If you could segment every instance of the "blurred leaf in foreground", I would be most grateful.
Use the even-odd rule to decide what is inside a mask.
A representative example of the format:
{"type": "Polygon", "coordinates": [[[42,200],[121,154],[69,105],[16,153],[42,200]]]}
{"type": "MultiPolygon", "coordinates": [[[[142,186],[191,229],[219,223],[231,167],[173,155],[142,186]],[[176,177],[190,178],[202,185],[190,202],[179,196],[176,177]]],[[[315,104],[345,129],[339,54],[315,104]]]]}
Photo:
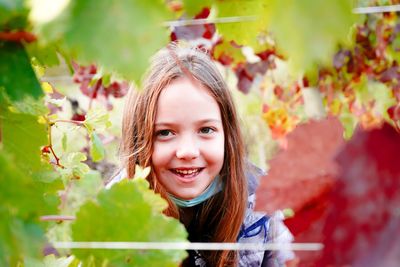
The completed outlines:
{"type": "Polygon", "coordinates": [[[28,56],[22,44],[6,42],[0,42],[0,87],[4,87],[11,100],[15,101],[18,100],[22,100],[24,97],[29,96],[37,98],[43,95],[41,87],[33,70],[28,56]]]}
{"type": "Polygon", "coordinates": [[[242,45],[251,46],[256,52],[260,52],[262,50],[262,46],[259,41],[260,33],[265,35],[267,28],[267,20],[265,15],[266,11],[269,7],[268,2],[264,0],[235,0],[231,1],[214,1],[214,5],[218,11],[218,17],[237,17],[242,18],[245,20],[238,23],[220,23],[216,25],[219,33],[221,34],[226,41],[235,41],[237,44],[242,45]]]}
{"type": "MultiPolygon", "coordinates": [[[[3,149],[12,155],[14,161],[18,162],[22,168],[23,168],[27,171],[32,172],[40,170],[43,166],[40,157],[40,147],[46,145],[47,141],[47,137],[46,126],[38,122],[38,117],[34,115],[21,113],[14,106],[12,106],[3,90],[0,89],[0,122],[2,133],[2,139],[3,149]],[[13,110],[18,111],[18,113],[11,111],[13,110]]],[[[44,109],[44,103],[40,104],[44,109]]],[[[37,109],[40,109],[39,105],[37,109]]]]}
{"type": "Polygon", "coordinates": [[[40,216],[48,214],[54,214],[57,205],[57,201],[51,201],[47,187],[43,186],[42,182],[37,181],[19,168],[11,156],[2,150],[0,153],[0,201],[1,205],[0,214],[0,266],[17,266],[17,262],[21,260],[25,257],[38,258],[41,256],[41,250],[45,240],[44,235],[44,227],[39,221],[40,216]]]}
{"type": "Polygon", "coordinates": [[[70,1],[69,5],[58,18],[44,25],[40,30],[47,41],[65,40],[63,47],[80,61],[97,62],[106,67],[108,71],[116,71],[125,77],[139,82],[141,76],[147,67],[150,56],[167,43],[168,39],[168,34],[161,22],[167,21],[169,16],[165,4],[161,1],[154,1],[122,0],[117,1],[97,0],[87,0],[85,1],[70,1]]]}
{"type": "Polygon", "coordinates": [[[400,223],[399,217],[400,195],[398,191],[400,187],[400,166],[399,162],[400,140],[400,134],[388,124],[384,124],[382,128],[369,131],[357,131],[349,142],[340,153],[337,160],[340,165],[339,180],[331,195],[331,206],[324,230],[325,241],[324,254],[319,266],[342,266],[346,265],[367,267],[382,266],[396,266],[400,259],[399,250],[400,244],[397,237],[400,223]]]}
{"type": "MultiPolygon", "coordinates": [[[[161,211],[166,208],[167,203],[163,200],[150,189],[148,182],[144,179],[125,180],[104,191],[99,194],[96,202],[91,201],[82,206],[72,227],[73,237],[73,241],[102,241],[163,242],[180,242],[187,241],[187,235],[184,227],[177,221],[162,214],[161,211]],[[165,205],[154,205],[153,201],[161,202],[165,205]]],[[[178,266],[181,261],[186,257],[186,252],[175,250],[171,251],[163,250],[102,250],[98,249],[94,250],[74,249],[73,254],[86,263],[90,262],[96,266],[140,266],[178,266]]]]}
{"type": "Polygon", "coordinates": [[[25,0],[0,0],[0,31],[18,29],[24,29],[27,25],[27,20],[28,10],[25,4],[25,0]]]}
{"type": "Polygon", "coordinates": [[[269,0],[266,15],[268,19],[268,26],[277,42],[277,46],[281,48],[291,62],[294,71],[302,73],[312,71],[316,71],[316,65],[328,63],[336,51],[338,44],[348,42],[348,35],[352,26],[356,21],[355,16],[352,12],[353,2],[348,0],[327,0],[323,1],[315,0],[305,0],[301,1],[287,0],[269,0]]]}

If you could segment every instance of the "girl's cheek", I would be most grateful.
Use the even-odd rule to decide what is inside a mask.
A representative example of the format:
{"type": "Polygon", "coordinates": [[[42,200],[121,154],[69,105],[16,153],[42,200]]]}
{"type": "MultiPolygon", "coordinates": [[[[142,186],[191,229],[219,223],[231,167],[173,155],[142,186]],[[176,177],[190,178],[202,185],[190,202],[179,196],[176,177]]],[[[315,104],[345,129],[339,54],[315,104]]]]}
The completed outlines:
{"type": "Polygon", "coordinates": [[[210,156],[210,157],[217,158],[223,157],[225,152],[224,137],[213,140],[213,142],[209,142],[205,143],[202,145],[203,149],[202,149],[204,153],[210,156]]]}

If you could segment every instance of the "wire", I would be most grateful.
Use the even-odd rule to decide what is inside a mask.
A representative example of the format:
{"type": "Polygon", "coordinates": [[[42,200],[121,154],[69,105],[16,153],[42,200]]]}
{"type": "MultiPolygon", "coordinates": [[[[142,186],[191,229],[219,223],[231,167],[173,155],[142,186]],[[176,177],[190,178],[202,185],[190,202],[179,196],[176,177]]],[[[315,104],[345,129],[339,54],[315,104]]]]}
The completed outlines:
{"type": "Polygon", "coordinates": [[[257,243],[207,243],[173,242],[53,242],[53,246],[56,248],[73,249],[121,249],[144,250],[264,250],[275,251],[279,250],[304,251],[318,251],[323,249],[323,244],[319,243],[267,243],[263,244],[257,243]]]}
{"type": "Polygon", "coordinates": [[[363,7],[354,8],[352,13],[359,14],[366,14],[377,13],[392,12],[396,12],[400,11],[400,5],[391,5],[387,6],[381,6],[363,7]]]}
{"type": "Polygon", "coordinates": [[[174,27],[184,26],[195,25],[200,25],[214,23],[232,23],[248,21],[256,21],[258,17],[256,16],[238,16],[234,17],[226,17],[210,19],[193,19],[185,20],[167,21],[162,23],[163,26],[174,27]]]}

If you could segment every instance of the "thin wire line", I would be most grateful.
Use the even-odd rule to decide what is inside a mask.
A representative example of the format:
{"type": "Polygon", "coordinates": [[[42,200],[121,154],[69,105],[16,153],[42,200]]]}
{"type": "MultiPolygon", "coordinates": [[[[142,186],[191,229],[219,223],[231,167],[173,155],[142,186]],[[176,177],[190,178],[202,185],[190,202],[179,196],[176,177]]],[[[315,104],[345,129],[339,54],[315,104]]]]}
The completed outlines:
{"type": "Polygon", "coordinates": [[[381,6],[363,7],[354,8],[352,13],[359,14],[366,14],[377,13],[392,12],[396,12],[400,11],[400,5],[391,5],[387,6],[381,6]]]}
{"type": "Polygon", "coordinates": [[[191,25],[200,25],[214,23],[233,23],[249,21],[256,21],[258,17],[256,16],[236,16],[234,17],[225,17],[217,18],[197,19],[179,20],[171,21],[167,21],[162,23],[163,26],[170,27],[188,26],[191,25]]]}
{"type": "MultiPolygon", "coordinates": [[[[228,23],[236,23],[250,21],[256,21],[258,18],[258,16],[251,15],[253,16],[241,16],[227,17],[217,18],[195,19],[168,21],[163,22],[162,25],[168,27],[177,27],[181,26],[200,25],[213,23],[217,24],[228,23]]],[[[385,12],[396,12],[400,11],[400,5],[390,5],[386,6],[382,6],[362,7],[353,8],[352,12],[356,14],[382,13],[385,12]]]]}
{"type": "Polygon", "coordinates": [[[281,250],[304,251],[318,251],[323,249],[323,243],[268,243],[264,244],[256,243],[201,243],[179,242],[53,242],[53,246],[56,248],[73,249],[121,249],[144,250],[268,250],[272,251],[281,250]]]}

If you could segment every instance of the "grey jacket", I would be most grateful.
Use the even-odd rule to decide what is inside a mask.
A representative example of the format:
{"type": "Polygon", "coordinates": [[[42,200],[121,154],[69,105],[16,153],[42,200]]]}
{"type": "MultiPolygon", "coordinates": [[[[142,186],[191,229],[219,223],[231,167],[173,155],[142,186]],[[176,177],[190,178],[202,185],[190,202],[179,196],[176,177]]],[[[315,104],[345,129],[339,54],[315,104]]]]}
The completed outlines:
{"type": "MultiPolygon", "coordinates": [[[[239,243],[291,243],[293,240],[293,236],[282,221],[284,217],[281,211],[276,212],[270,216],[268,216],[260,212],[254,212],[255,200],[255,192],[258,185],[258,179],[262,174],[259,169],[252,167],[253,170],[247,173],[249,194],[248,201],[248,205],[245,218],[238,239],[239,243]]],[[[244,250],[239,252],[239,267],[246,266],[256,267],[260,266],[265,267],[285,266],[285,262],[289,260],[294,259],[295,255],[292,251],[284,250],[274,251],[248,251],[244,250]]]]}

